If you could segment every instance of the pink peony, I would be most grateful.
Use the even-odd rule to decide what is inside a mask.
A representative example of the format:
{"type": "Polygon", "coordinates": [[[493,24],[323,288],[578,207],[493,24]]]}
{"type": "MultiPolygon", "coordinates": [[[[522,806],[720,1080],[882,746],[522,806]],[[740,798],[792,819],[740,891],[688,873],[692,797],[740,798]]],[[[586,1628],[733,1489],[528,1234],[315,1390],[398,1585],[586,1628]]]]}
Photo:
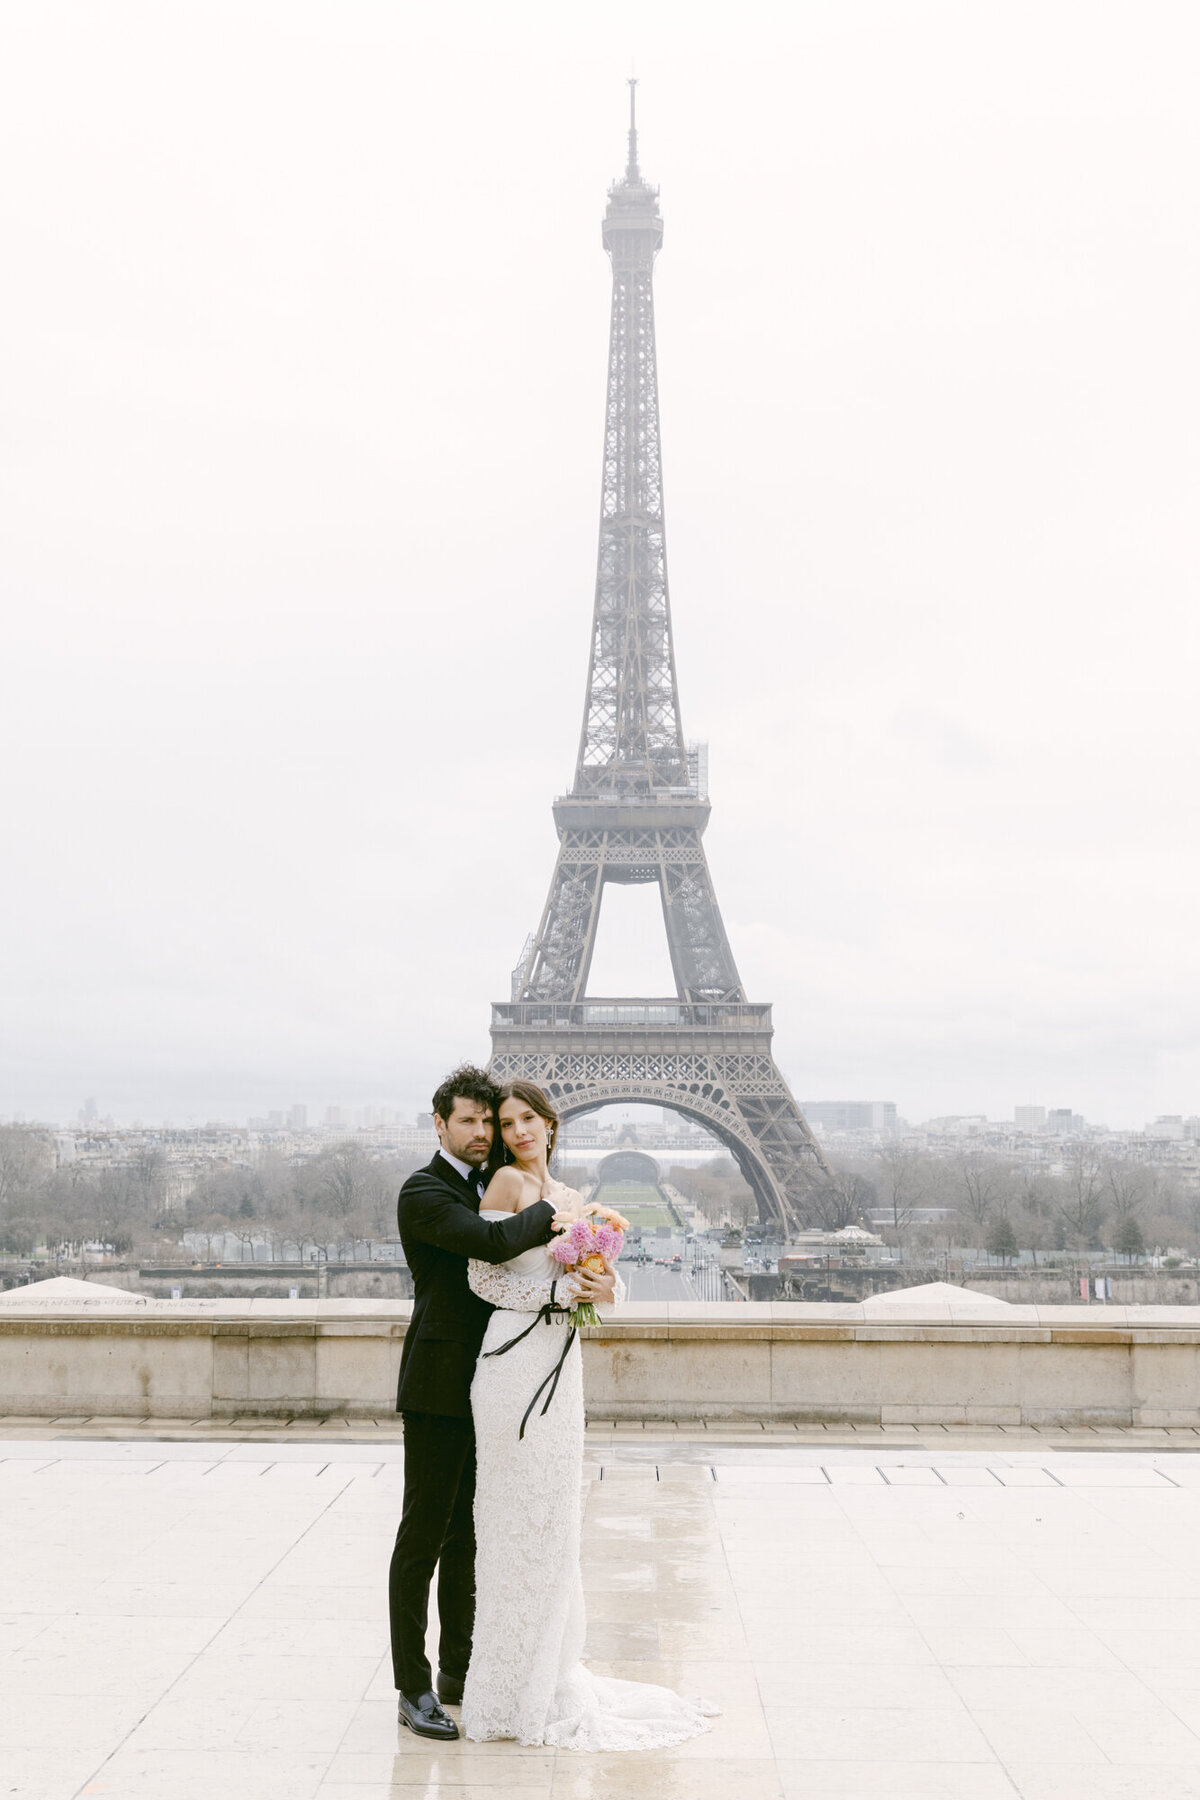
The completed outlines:
{"type": "Polygon", "coordinates": [[[624,1239],[623,1234],[615,1230],[608,1223],[601,1223],[594,1233],[596,1251],[609,1261],[615,1260],[619,1255],[623,1247],[624,1239]]]}
{"type": "MultiPolygon", "coordinates": [[[[555,1237],[549,1246],[551,1257],[565,1269],[574,1271],[591,1259],[601,1257],[610,1264],[619,1256],[624,1244],[623,1220],[616,1214],[605,1214],[602,1208],[600,1218],[584,1216],[575,1220],[561,1233],[555,1237]]],[[[599,1317],[592,1302],[577,1302],[569,1311],[570,1322],[574,1326],[600,1324],[599,1317]]]]}

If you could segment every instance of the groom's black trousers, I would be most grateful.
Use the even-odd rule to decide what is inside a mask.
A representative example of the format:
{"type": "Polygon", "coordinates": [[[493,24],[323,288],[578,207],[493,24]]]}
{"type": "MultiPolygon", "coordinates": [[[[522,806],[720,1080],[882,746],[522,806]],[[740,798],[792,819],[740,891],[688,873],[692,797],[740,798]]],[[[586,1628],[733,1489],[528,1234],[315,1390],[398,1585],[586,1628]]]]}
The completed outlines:
{"type": "Polygon", "coordinates": [[[464,1678],[470,1658],[475,1602],[475,1543],[473,1509],[475,1486],[475,1442],[473,1419],[404,1411],[404,1490],[403,1509],[389,1571],[389,1613],[395,1687],[412,1698],[431,1690],[433,1683],[425,1647],[429,1591],[434,1569],[438,1567],[439,1667],[448,1677],[464,1678]]]}

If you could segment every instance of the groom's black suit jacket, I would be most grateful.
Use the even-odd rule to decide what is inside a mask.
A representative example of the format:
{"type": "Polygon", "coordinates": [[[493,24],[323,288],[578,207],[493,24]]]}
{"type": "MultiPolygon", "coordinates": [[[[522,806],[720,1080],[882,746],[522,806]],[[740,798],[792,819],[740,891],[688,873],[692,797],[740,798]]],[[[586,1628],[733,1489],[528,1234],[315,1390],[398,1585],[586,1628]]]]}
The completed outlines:
{"type": "Polygon", "coordinates": [[[502,1221],[480,1220],[478,1193],[439,1152],[427,1167],[414,1173],[403,1184],[397,1204],[400,1238],[414,1282],[414,1308],[403,1346],[396,1409],[470,1418],[470,1386],[492,1306],[471,1292],[467,1278],[467,1258],[499,1264],[550,1239],[554,1206],[542,1200],[502,1221]]]}

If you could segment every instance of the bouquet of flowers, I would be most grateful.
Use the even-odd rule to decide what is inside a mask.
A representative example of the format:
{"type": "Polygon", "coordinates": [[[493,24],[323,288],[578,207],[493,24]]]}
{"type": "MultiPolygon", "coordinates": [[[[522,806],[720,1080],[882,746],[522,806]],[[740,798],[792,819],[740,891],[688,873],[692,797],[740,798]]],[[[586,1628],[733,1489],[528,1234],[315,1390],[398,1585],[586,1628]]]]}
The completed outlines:
{"type": "MultiPolygon", "coordinates": [[[[583,1216],[577,1219],[549,1245],[550,1254],[568,1273],[578,1271],[603,1274],[607,1265],[615,1262],[623,1247],[628,1223],[620,1214],[608,1208],[590,1205],[583,1216]]],[[[570,1325],[599,1325],[600,1321],[592,1302],[577,1302],[570,1311],[570,1325]]]]}

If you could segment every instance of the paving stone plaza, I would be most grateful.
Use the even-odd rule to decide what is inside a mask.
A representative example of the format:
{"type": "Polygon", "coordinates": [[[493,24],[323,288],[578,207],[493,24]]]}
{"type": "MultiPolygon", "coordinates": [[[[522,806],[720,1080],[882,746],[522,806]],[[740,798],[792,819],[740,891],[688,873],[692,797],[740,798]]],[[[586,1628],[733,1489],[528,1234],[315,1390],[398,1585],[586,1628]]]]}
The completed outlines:
{"type": "Polygon", "coordinates": [[[385,1572],[400,1501],[403,1447],[396,1428],[68,1420],[0,1422],[0,1529],[4,1546],[0,1794],[28,1800],[213,1800],[491,1800],[811,1800],[1200,1800],[1200,1433],[790,1428],[593,1428],[585,1479],[589,1655],[599,1670],[669,1683],[722,1705],[710,1733],[670,1751],[602,1758],[465,1742],[438,1749],[398,1728],[386,1649],[385,1572]]]}

